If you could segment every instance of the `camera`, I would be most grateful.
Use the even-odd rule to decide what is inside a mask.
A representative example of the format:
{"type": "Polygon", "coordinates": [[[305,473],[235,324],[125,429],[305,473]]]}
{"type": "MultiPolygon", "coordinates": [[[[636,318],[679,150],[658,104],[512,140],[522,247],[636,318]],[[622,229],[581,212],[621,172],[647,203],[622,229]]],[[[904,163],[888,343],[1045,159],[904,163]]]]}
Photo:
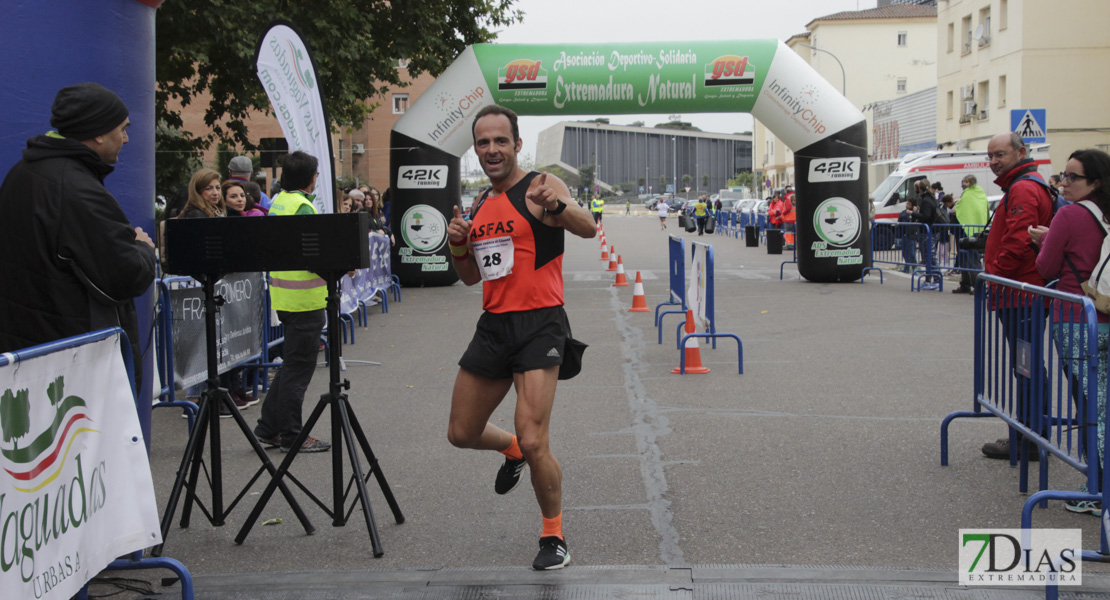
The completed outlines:
{"type": "Polygon", "coordinates": [[[989,231],[989,227],[977,235],[965,237],[959,240],[958,246],[960,250],[977,251],[981,251],[985,250],[989,231]]]}

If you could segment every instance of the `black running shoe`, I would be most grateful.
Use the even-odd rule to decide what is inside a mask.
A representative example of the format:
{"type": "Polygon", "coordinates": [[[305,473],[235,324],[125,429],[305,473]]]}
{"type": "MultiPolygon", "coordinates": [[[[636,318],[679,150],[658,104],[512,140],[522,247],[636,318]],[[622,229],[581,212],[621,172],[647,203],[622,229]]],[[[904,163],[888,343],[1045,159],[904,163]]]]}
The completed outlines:
{"type": "Polygon", "coordinates": [[[524,458],[516,460],[507,458],[498,472],[495,481],[495,492],[500,495],[507,494],[515,489],[519,484],[521,479],[521,475],[527,464],[524,458]]]}
{"type": "Polygon", "coordinates": [[[538,554],[533,563],[533,570],[551,570],[563,568],[570,562],[570,554],[565,540],[555,536],[542,537],[539,541],[540,549],[538,554]]]}

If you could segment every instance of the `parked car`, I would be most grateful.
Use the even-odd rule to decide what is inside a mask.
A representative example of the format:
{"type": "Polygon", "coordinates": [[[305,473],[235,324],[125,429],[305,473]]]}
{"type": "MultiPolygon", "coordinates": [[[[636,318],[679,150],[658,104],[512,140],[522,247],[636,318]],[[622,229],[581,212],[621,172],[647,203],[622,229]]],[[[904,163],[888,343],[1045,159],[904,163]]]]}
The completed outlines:
{"type": "Polygon", "coordinates": [[[731,211],[739,213],[752,213],[760,200],[756,199],[746,199],[738,201],[733,207],[731,211]]]}

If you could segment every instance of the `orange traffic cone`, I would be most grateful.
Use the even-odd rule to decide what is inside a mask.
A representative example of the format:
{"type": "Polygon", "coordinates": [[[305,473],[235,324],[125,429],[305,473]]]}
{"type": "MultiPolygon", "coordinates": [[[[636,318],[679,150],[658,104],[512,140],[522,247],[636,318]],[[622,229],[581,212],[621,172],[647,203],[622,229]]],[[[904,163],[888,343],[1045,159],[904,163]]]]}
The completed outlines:
{"type": "Polygon", "coordinates": [[[601,251],[601,256],[600,260],[605,261],[609,261],[609,254],[608,247],[604,244],[602,244],[601,251]]]}
{"type": "Polygon", "coordinates": [[[618,256],[615,252],[615,248],[610,244],[609,251],[609,262],[608,267],[605,271],[617,271],[617,260],[618,256]]]}
{"type": "Polygon", "coordinates": [[[603,232],[600,236],[600,242],[602,247],[604,248],[607,246],[605,236],[603,232]]]}
{"type": "Polygon", "coordinates": [[[629,286],[626,276],[623,264],[622,257],[618,255],[617,260],[617,267],[615,283],[610,287],[625,287],[629,286]]]}
{"type": "Polygon", "coordinates": [[[637,271],[634,289],[633,304],[629,312],[650,312],[650,309],[647,307],[645,295],[640,271],[637,271]]]}
{"type": "MultiPolygon", "coordinates": [[[[691,337],[687,339],[683,352],[685,353],[685,374],[705,374],[710,372],[710,369],[702,365],[697,337],[691,337]]],[[[687,310],[687,317],[685,329],[686,334],[691,334],[695,332],[695,324],[692,310],[687,310]]],[[[682,366],[673,369],[671,373],[676,374],[682,373],[682,366]]]]}

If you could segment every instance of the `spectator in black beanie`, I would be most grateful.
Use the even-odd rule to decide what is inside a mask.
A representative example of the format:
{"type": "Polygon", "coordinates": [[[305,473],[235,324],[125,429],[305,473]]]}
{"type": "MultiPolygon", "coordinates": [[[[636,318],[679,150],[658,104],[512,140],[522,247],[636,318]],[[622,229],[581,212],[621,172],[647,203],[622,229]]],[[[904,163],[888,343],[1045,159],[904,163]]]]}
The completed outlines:
{"type": "Polygon", "coordinates": [[[12,351],[108,327],[121,326],[129,338],[133,354],[136,385],[141,387],[142,363],[134,298],[145,293],[155,278],[155,255],[151,238],[140,228],[132,227],[117,201],[102,184],[105,177],[112,172],[122,146],[127,142],[128,110],[118,95],[96,83],[82,83],[59,90],[53,103],[51,123],[57,130],[29,139],[22,159],[9,170],[0,189],[0,282],[0,352],[12,351]]]}

